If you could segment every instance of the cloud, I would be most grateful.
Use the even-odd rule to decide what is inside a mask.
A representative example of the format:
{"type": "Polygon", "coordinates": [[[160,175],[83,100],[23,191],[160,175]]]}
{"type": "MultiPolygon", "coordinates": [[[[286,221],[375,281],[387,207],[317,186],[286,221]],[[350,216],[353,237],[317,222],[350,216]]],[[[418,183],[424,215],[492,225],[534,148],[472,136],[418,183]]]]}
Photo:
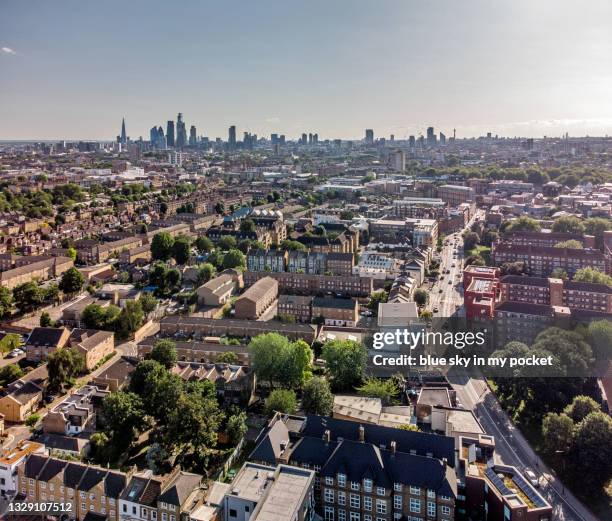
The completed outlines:
{"type": "Polygon", "coordinates": [[[1,47],[0,50],[2,53],[11,55],[15,55],[17,53],[12,48],[8,47],[1,47]]]}

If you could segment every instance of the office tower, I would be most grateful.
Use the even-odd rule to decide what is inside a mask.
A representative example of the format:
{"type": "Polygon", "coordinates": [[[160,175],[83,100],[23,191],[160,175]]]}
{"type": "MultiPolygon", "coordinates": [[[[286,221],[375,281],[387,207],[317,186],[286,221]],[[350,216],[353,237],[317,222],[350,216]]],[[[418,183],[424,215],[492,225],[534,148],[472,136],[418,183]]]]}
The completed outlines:
{"type": "Polygon", "coordinates": [[[390,142],[393,143],[394,143],[395,138],[394,134],[391,134],[390,137],[390,142]]]}
{"type": "Polygon", "coordinates": [[[164,134],[162,126],[156,127],[155,126],[150,129],[150,138],[151,148],[156,149],[163,150],[167,148],[166,144],[166,140],[164,134]]]}
{"type": "Polygon", "coordinates": [[[374,140],[374,134],[373,129],[366,129],[365,132],[365,143],[368,144],[373,144],[374,140]]]}
{"type": "Polygon", "coordinates": [[[414,135],[410,135],[409,138],[409,147],[413,149],[415,148],[416,142],[415,137],[414,135]]]}
{"type": "Polygon", "coordinates": [[[307,135],[306,133],[302,133],[301,140],[300,139],[300,144],[305,145],[307,142],[307,135]]]}
{"type": "Polygon", "coordinates": [[[195,146],[197,143],[197,137],[195,124],[190,127],[189,144],[191,146],[195,146]]]}
{"type": "Polygon", "coordinates": [[[313,144],[316,145],[318,144],[318,133],[314,133],[316,134],[313,134],[313,144]]]}
{"type": "Polygon", "coordinates": [[[170,147],[174,147],[175,145],[175,130],[174,121],[168,119],[167,124],[167,129],[166,134],[167,146],[170,147]]]}
{"type": "Polygon", "coordinates": [[[406,165],[406,159],[404,151],[399,150],[391,152],[389,159],[389,163],[391,168],[396,171],[401,172],[405,171],[406,165]]]}
{"type": "Polygon", "coordinates": [[[286,141],[286,139],[285,135],[281,135],[279,138],[280,142],[281,145],[285,145],[286,141]]]}
{"type": "Polygon", "coordinates": [[[310,133],[308,135],[308,144],[311,145],[313,144],[313,135],[314,134],[310,133]]]}
{"type": "Polygon", "coordinates": [[[427,130],[427,145],[432,146],[436,144],[436,137],[434,133],[434,127],[428,127],[427,130]]]}
{"type": "Polygon", "coordinates": [[[228,144],[230,149],[235,149],[236,145],[236,127],[237,126],[233,125],[229,127],[228,134],[228,144]]]}
{"type": "Polygon", "coordinates": [[[177,134],[176,137],[176,147],[181,148],[187,145],[187,137],[186,128],[185,124],[183,120],[183,113],[178,113],[177,119],[176,130],[177,134]]]}
{"type": "Polygon", "coordinates": [[[453,129],[453,140],[457,139],[456,138],[456,129],[453,129]]]}
{"type": "Polygon", "coordinates": [[[440,145],[445,145],[446,143],[446,136],[441,131],[439,134],[439,141],[440,145]]]}
{"type": "Polygon", "coordinates": [[[273,145],[278,144],[278,134],[274,133],[272,134],[271,135],[271,144],[273,145]]]}
{"type": "Polygon", "coordinates": [[[120,143],[123,145],[127,144],[127,140],[125,122],[125,118],[122,119],[121,134],[121,138],[120,143]]]}

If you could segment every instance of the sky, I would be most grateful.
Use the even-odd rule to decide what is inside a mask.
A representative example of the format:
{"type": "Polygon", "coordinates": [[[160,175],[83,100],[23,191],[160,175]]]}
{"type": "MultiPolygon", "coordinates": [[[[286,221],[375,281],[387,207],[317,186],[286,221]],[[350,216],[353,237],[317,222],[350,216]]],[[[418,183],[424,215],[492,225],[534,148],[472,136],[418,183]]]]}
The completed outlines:
{"type": "Polygon", "coordinates": [[[113,139],[120,131],[121,118],[125,116],[128,136],[148,139],[149,129],[183,113],[187,126],[196,125],[198,134],[226,139],[228,126],[236,124],[239,138],[245,130],[266,136],[275,131],[292,139],[304,132],[317,132],[320,139],[360,139],[370,127],[377,137],[420,135],[429,126],[460,138],[492,133],[507,136],[612,135],[612,2],[608,0],[277,0],[237,1],[177,0],[1,0],[0,5],[0,139],[113,139]]]}

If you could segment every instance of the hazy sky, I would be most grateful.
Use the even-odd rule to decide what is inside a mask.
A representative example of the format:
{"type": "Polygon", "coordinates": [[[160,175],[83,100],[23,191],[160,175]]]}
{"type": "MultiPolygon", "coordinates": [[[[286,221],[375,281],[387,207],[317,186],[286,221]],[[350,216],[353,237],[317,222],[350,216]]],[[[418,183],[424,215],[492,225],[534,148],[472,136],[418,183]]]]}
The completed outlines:
{"type": "Polygon", "coordinates": [[[292,138],[303,132],[318,132],[321,138],[361,138],[366,127],[374,129],[376,136],[419,134],[429,124],[451,136],[454,127],[458,137],[481,135],[488,131],[509,136],[612,134],[612,0],[394,0],[258,0],[254,1],[124,0],[0,0],[0,139],[111,139],[118,134],[123,115],[131,138],[148,137],[149,128],[184,113],[187,125],[196,124],[199,135],[227,137],[227,126],[236,123],[239,137],[244,130],[266,135],[277,131],[292,138]]]}

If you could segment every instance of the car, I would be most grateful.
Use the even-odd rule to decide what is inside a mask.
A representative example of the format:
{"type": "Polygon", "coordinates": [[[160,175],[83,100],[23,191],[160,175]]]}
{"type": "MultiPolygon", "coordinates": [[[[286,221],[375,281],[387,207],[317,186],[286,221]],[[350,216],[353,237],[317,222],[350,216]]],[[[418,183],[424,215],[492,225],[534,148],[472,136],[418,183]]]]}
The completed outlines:
{"type": "Polygon", "coordinates": [[[6,356],[9,358],[14,358],[20,356],[24,354],[24,351],[20,349],[13,349],[13,350],[9,352],[6,356]]]}
{"type": "Polygon", "coordinates": [[[539,480],[533,471],[529,469],[526,469],[524,473],[525,476],[531,485],[535,487],[539,487],[539,480]]]}
{"type": "Polygon", "coordinates": [[[440,310],[439,309],[438,307],[434,307],[433,310],[434,313],[436,313],[440,310]]]}
{"type": "Polygon", "coordinates": [[[450,280],[449,279],[448,284],[452,284],[452,280],[450,280]]]}

